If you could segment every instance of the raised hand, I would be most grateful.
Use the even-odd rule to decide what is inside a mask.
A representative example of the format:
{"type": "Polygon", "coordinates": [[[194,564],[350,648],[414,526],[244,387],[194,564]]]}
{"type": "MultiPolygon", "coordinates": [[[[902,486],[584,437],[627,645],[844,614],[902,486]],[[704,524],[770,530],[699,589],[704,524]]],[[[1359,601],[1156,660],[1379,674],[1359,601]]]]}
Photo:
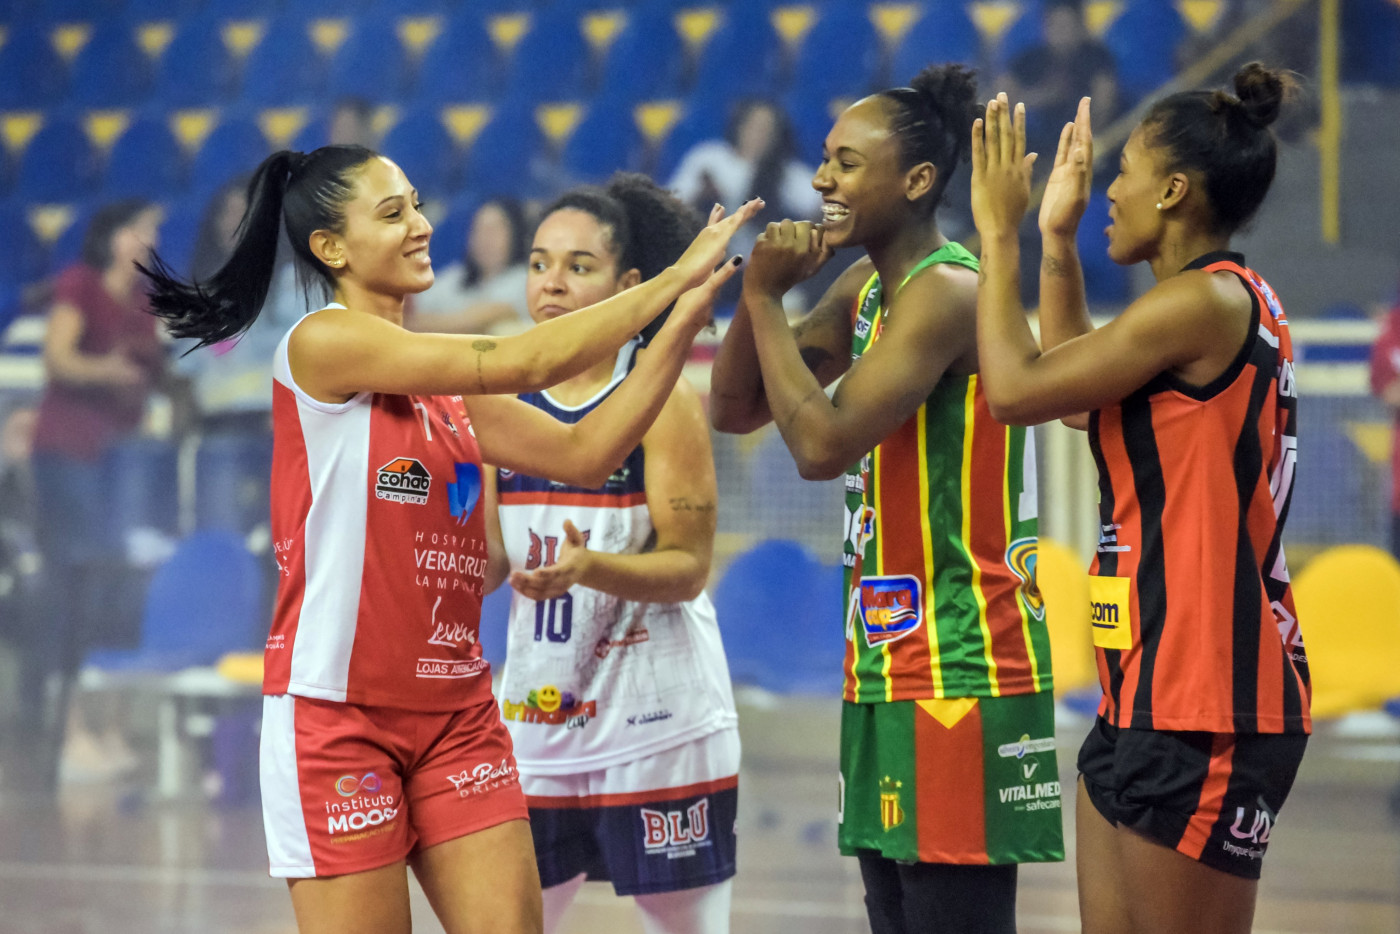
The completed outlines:
{"type": "Polygon", "coordinates": [[[685,277],[687,288],[701,284],[724,259],[730,239],[746,223],[765,205],[761,198],[756,198],[742,204],[737,211],[726,217],[722,206],[717,205],[712,209],[707,226],[699,233],[675,264],[685,277]]]}
{"type": "Polygon", "coordinates": [[[515,590],[528,599],[539,601],[552,599],[561,596],[582,579],[589,557],[586,538],[569,519],[564,521],[565,540],[555,563],[530,571],[514,571],[508,581],[515,590]]]}
{"type": "Polygon", "coordinates": [[[1037,154],[1026,154],[1025,119],[1024,105],[1018,104],[1013,111],[1004,92],[987,104],[986,117],[974,121],[972,132],[972,168],[971,199],[974,221],[982,238],[1014,236],[1029,204],[1031,172],[1037,154]]]}
{"type": "Polygon", "coordinates": [[[1092,183],[1093,143],[1090,121],[1090,98],[1085,97],[1080,100],[1075,120],[1063,128],[1051,172],[1043,196],[1039,213],[1039,226],[1044,235],[1074,237],[1088,202],[1092,183]]]}
{"type": "Polygon", "coordinates": [[[779,298],[798,283],[814,275],[835,253],[824,241],[822,227],[809,221],[793,221],[789,219],[768,224],[766,229],[757,239],[750,255],[749,266],[745,274],[744,289],[779,298]]]}

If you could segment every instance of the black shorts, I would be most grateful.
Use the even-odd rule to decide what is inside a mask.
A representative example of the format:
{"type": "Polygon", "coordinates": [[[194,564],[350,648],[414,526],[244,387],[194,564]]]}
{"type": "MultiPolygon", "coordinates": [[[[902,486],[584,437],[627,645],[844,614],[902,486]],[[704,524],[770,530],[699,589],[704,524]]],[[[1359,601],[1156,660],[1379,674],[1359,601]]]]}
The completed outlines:
{"type": "Polygon", "coordinates": [[[1081,748],[1077,762],[1090,802],[1111,824],[1125,826],[1213,868],[1247,879],[1258,879],[1270,835],[1293,783],[1309,737],[1304,734],[1246,734],[1120,729],[1099,718],[1081,748]]]}

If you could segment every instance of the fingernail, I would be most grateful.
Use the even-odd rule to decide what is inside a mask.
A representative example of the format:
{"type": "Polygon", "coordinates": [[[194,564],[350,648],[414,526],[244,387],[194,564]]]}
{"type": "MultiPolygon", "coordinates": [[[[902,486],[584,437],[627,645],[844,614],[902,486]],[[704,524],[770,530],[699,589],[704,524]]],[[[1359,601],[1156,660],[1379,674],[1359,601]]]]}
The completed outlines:
{"type": "Polygon", "coordinates": [[[744,257],[736,255],[732,260],[732,264],[736,267],[741,265],[744,257]]]}
{"type": "Polygon", "coordinates": [[[716,202],[712,207],[712,211],[716,210],[721,209],[722,205],[720,203],[716,202]]]}

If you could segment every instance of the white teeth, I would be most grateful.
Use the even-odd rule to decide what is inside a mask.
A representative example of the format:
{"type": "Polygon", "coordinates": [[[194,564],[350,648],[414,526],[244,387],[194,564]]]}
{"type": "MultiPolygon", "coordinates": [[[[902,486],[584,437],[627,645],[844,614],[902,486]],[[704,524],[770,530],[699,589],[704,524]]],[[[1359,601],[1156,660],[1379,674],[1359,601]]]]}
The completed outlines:
{"type": "Polygon", "coordinates": [[[842,205],[831,203],[825,203],[822,209],[822,213],[824,221],[835,223],[845,218],[849,213],[849,209],[842,205]]]}

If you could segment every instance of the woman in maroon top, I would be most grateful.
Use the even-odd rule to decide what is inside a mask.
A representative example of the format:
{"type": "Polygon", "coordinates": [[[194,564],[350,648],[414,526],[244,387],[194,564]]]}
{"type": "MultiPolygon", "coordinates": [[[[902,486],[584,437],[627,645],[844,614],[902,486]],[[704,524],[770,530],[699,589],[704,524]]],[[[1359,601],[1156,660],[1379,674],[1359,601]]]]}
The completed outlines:
{"type": "MultiPolygon", "coordinates": [[[[109,585],[121,557],[121,544],[112,525],[106,456],[117,443],[137,432],[150,393],[164,375],[164,354],[136,263],[146,261],[156,240],[162,212],[155,204],[131,199],[104,206],[95,213],[86,232],[80,261],[58,275],[42,354],[46,380],[33,442],[37,535],[47,577],[51,617],[25,666],[25,701],[33,706],[31,728],[41,741],[39,787],[53,788],[68,711],[68,693],[86,651],[104,641],[102,629],[112,618],[109,585]],[[46,684],[56,673],[61,679],[56,702],[45,711],[46,684]]],[[[108,769],[123,758],[120,748],[93,748],[97,741],[76,723],[68,740],[75,762],[108,769]]]]}

